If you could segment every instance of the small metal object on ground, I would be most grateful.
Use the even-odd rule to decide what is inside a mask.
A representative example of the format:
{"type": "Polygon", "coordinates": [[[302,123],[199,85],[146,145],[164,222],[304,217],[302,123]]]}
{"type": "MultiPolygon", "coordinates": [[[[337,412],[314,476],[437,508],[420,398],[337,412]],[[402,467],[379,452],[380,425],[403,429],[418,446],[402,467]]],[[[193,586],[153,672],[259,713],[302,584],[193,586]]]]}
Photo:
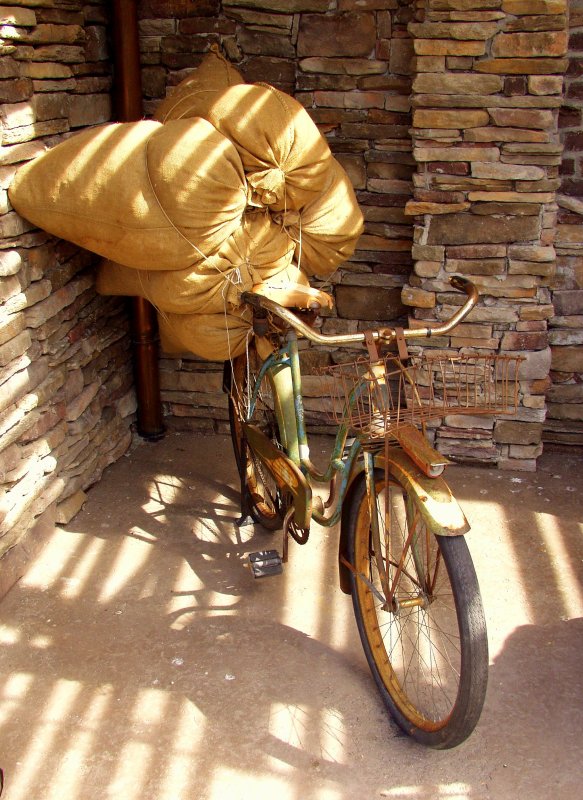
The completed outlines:
{"type": "Polygon", "coordinates": [[[277,550],[267,550],[255,552],[249,554],[249,562],[254,578],[260,578],[280,574],[283,572],[282,559],[277,550]]]}

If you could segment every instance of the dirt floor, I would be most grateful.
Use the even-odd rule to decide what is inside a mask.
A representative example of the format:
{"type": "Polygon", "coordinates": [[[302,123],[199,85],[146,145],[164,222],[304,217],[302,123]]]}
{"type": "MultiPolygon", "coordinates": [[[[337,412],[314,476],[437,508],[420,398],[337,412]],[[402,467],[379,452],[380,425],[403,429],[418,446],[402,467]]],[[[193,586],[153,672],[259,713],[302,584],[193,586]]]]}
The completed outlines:
{"type": "MultiPolygon", "coordinates": [[[[58,529],[40,557],[0,604],[0,764],[5,774],[4,800],[404,800],[570,800],[581,796],[583,721],[583,512],[583,453],[579,448],[547,450],[536,473],[513,473],[457,466],[448,469],[448,479],[473,526],[468,538],[480,581],[488,623],[491,660],[488,695],[481,721],[471,738],[457,749],[443,752],[424,749],[400,734],[386,716],[371,679],[357,635],[350,599],[339,591],[336,566],[337,531],[315,527],[304,549],[293,543],[283,576],[254,581],[245,563],[248,552],[280,545],[279,536],[249,527],[237,530],[237,479],[228,438],[172,434],[156,444],[138,444],[91,490],[85,507],[65,529],[58,529]]],[[[318,440],[314,459],[326,442],[318,440]]]]}

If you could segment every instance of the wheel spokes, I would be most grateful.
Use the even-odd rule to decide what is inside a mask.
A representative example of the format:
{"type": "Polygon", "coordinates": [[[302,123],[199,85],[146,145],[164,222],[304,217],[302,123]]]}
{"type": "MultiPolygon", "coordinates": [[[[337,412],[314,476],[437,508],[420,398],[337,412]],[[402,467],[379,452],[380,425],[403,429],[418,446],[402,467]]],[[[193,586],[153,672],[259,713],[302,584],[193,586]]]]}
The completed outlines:
{"type": "Polygon", "coordinates": [[[369,552],[368,569],[372,585],[382,588],[383,582],[379,573],[379,560],[383,565],[391,594],[388,603],[373,600],[378,626],[378,635],[386,652],[386,669],[390,672],[392,685],[398,685],[402,704],[429,725],[447,719],[455,702],[459,685],[461,649],[454,606],[451,600],[451,590],[441,591],[441,583],[448,579],[437,543],[421,520],[418,511],[411,513],[411,506],[400,488],[385,486],[385,497],[378,500],[385,507],[379,507],[377,517],[380,523],[383,552],[380,559],[369,552]]]}

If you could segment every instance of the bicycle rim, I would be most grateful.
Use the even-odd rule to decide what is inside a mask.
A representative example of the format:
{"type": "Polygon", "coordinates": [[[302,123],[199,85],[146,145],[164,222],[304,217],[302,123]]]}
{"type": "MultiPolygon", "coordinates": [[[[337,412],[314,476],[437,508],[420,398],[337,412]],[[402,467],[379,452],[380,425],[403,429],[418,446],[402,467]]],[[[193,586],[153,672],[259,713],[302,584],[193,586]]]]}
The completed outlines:
{"type": "Polygon", "coordinates": [[[280,491],[273,477],[261,462],[243,442],[242,421],[247,420],[258,426],[264,434],[279,446],[279,435],[272,388],[266,375],[262,380],[253,414],[249,419],[250,393],[255,385],[261,361],[252,344],[247,353],[240,356],[233,362],[233,382],[229,399],[229,416],[234,453],[239,470],[243,469],[245,488],[248,494],[251,514],[254,520],[269,530],[277,530],[282,524],[282,505],[280,491]],[[245,455],[245,465],[241,464],[243,451],[245,455]]]}
{"type": "Polygon", "coordinates": [[[376,474],[377,511],[381,536],[381,560],[386,576],[384,588],[379,571],[379,564],[372,540],[367,495],[363,483],[354,513],[351,555],[355,571],[353,578],[353,599],[359,630],[369,665],[389,711],[403,730],[425,745],[441,748],[456,746],[470,734],[479,718],[486,690],[488,657],[485,624],[477,582],[465,540],[461,537],[449,538],[434,536],[422,520],[418,507],[397,482],[385,480],[381,471],[376,474]],[[389,584],[389,603],[385,602],[384,590],[389,584]]]}

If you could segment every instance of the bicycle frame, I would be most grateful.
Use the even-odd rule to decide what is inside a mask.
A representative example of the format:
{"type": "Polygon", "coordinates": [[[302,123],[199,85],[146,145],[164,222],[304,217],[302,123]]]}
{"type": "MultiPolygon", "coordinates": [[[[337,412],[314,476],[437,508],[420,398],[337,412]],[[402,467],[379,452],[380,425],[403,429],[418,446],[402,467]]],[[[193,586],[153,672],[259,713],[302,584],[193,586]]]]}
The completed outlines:
{"type": "MultiPolygon", "coordinates": [[[[304,411],[297,335],[293,330],[288,333],[286,342],[263,361],[251,394],[248,420],[252,417],[262,379],[266,375],[273,389],[275,411],[284,453],[277,449],[270,440],[252,426],[246,426],[246,435],[250,446],[271,472],[281,489],[290,491],[294,499],[294,521],[299,528],[308,529],[312,519],[324,527],[332,527],[340,521],[344,501],[355,477],[365,470],[371,489],[371,502],[375,502],[374,479],[374,468],[387,469],[398,477],[409,492],[422,498],[423,517],[432,528],[447,536],[461,535],[469,529],[467,520],[444,480],[438,475],[430,477],[421,470],[397,443],[384,445],[382,441],[371,450],[356,439],[345,454],[348,429],[343,423],[339,426],[326,469],[320,473],[311,461],[304,411]],[[330,485],[330,496],[322,508],[312,502],[311,481],[330,485]]],[[[341,586],[346,591],[346,583],[342,558],[345,543],[341,532],[340,542],[341,586]]]]}
{"type": "MultiPolygon", "coordinates": [[[[250,553],[249,561],[254,578],[280,573],[288,555],[289,537],[302,545],[308,541],[312,519],[326,528],[340,523],[338,554],[340,588],[352,598],[359,633],[371,671],[388,711],[404,731],[423,744],[441,748],[456,746],[472,732],[481,711],[487,680],[487,640],[478,584],[467,546],[462,536],[470,527],[441,475],[448,461],[425,439],[426,397],[430,392],[418,391],[416,407],[407,386],[403,391],[401,379],[408,380],[416,393],[416,372],[409,370],[404,339],[433,334],[436,329],[407,330],[387,328],[346,336],[318,334],[292,308],[312,311],[324,305],[294,305],[299,299],[290,289],[288,307],[258,293],[245,293],[242,300],[254,309],[253,329],[256,337],[253,348],[234,363],[225,376],[225,388],[231,393],[229,409],[232,435],[241,481],[241,525],[253,520],[271,532],[283,526],[283,555],[272,549],[250,553]],[[370,357],[330,366],[326,378],[337,428],[327,464],[317,469],[310,457],[297,336],[330,346],[365,343],[370,357]],[[399,355],[380,357],[376,345],[396,343],[399,355]],[[311,492],[314,483],[329,484],[329,496],[325,502],[311,492]],[[273,350],[269,332],[280,336],[273,350]],[[411,414],[401,414],[401,401],[411,414]]],[[[476,298],[471,283],[456,281],[469,297],[461,310],[438,330],[444,330],[468,314],[476,298]]]]}
{"type": "MultiPolygon", "coordinates": [[[[310,517],[322,526],[331,527],[339,521],[343,502],[354,466],[362,447],[357,439],[351,445],[347,457],[343,458],[348,433],[347,426],[341,425],[338,429],[333,448],[325,472],[319,472],[311,460],[305,422],[305,414],[303,401],[297,335],[291,330],[286,343],[267,357],[260,369],[251,395],[248,417],[252,416],[262,378],[267,375],[273,389],[275,402],[274,406],[282,444],[289,461],[313,482],[330,484],[330,497],[327,506],[334,500],[332,513],[327,515],[325,510],[313,505],[310,517]]],[[[257,454],[269,467],[271,462],[273,477],[280,482],[282,478],[281,469],[273,466],[273,450],[268,450],[267,441],[262,448],[257,433],[251,434],[254,441],[250,443],[254,450],[261,447],[257,454]]],[[[310,525],[301,525],[301,520],[296,517],[296,521],[302,528],[310,525]]],[[[283,481],[285,487],[290,489],[289,484],[283,481]]]]}

